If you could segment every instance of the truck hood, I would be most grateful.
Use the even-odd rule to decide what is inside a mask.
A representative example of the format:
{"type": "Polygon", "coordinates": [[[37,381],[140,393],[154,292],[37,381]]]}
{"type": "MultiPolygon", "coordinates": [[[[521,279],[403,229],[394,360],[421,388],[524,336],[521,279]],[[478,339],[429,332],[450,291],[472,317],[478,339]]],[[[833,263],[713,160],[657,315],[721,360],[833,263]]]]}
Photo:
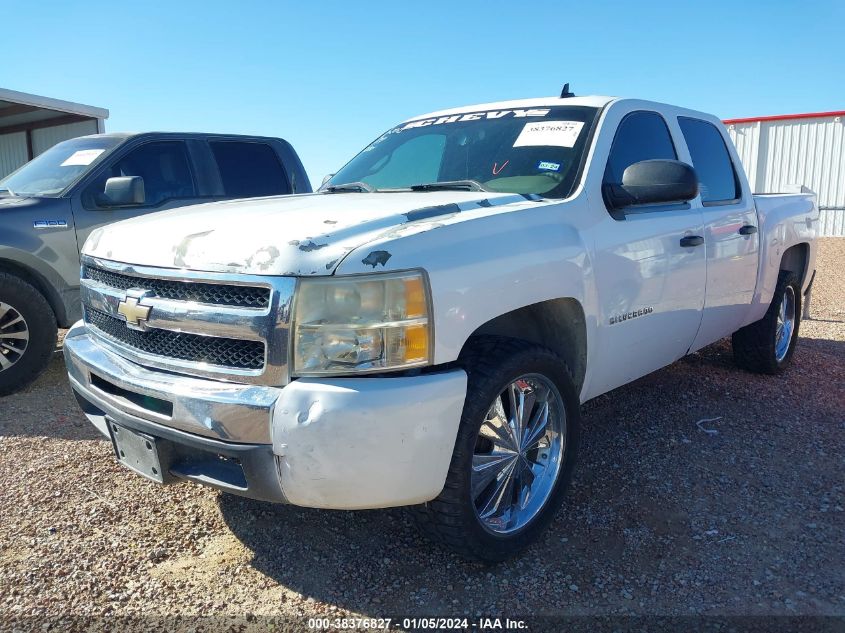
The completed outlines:
{"type": "Polygon", "coordinates": [[[11,196],[3,194],[4,195],[0,195],[0,210],[8,208],[31,205],[38,200],[37,198],[17,196],[11,196]]]}
{"type": "MultiPolygon", "coordinates": [[[[537,197],[512,194],[449,191],[445,192],[408,192],[314,194],[209,203],[156,213],[116,223],[93,231],[82,249],[86,255],[135,265],[229,273],[296,276],[332,274],[344,257],[360,246],[386,235],[405,235],[443,225],[447,220],[465,212],[480,214],[502,210],[501,206],[536,204],[537,197]]],[[[371,265],[385,264],[376,258],[371,265]]]]}

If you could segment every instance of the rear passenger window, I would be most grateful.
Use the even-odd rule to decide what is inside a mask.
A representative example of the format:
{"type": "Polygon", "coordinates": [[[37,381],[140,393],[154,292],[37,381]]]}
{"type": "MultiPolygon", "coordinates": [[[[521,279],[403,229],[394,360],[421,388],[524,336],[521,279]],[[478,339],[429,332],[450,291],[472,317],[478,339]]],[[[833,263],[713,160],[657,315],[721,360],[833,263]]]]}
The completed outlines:
{"type": "Polygon", "coordinates": [[[243,198],[287,194],[291,193],[286,174],[274,149],[265,143],[228,141],[211,141],[210,145],[218,166],[225,194],[227,197],[243,198]]]}
{"type": "Polygon", "coordinates": [[[715,126],[702,120],[680,117],[679,123],[691,156],[694,168],[698,177],[702,204],[712,204],[733,201],[741,198],[741,192],[732,162],[722,135],[715,126]]]}
{"type": "Polygon", "coordinates": [[[612,145],[604,177],[604,183],[621,184],[624,171],[629,166],[640,161],[654,159],[676,159],[677,155],[667,126],[663,118],[655,112],[639,111],[627,115],[620,124],[612,145]]]}

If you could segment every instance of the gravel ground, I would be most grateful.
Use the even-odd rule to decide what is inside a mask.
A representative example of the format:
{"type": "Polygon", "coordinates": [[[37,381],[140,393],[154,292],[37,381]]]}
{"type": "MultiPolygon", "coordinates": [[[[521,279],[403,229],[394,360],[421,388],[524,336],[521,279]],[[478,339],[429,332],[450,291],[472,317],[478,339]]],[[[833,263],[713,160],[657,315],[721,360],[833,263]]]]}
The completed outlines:
{"type": "MultiPolygon", "coordinates": [[[[162,488],[125,471],[114,462],[109,444],[98,436],[76,408],[58,353],[45,376],[25,392],[0,400],[0,616],[0,627],[40,628],[44,620],[32,616],[101,615],[138,617],[118,628],[151,628],[149,615],[192,616],[226,615],[251,618],[236,621],[238,631],[256,627],[253,615],[301,616],[478,614],[659,615],[845,615],[845,479],[842,475],[845,425],[845,238],[822,241],[811,320],[803,322],[793,365],[782,377],[763,377],[742,372],[732,365],[729,341],[722,342],[585,405],[581,458],[567,503],[544,538],[520,557],[496,567],[481,567],[459,559],[422,539],[403,511],[329,512],[263,504],[187,484],[162,488]]],[[[79,621],[58,628],[81,628],[79,621]]]]}

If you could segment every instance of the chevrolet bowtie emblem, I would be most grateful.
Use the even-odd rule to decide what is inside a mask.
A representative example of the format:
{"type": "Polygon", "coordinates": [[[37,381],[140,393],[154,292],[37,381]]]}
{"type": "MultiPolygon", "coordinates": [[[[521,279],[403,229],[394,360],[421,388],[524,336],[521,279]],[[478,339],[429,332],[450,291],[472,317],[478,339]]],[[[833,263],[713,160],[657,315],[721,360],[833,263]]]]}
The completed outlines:
{"type": "Polygon", "coordinates": [[[125,318],[127,327],[136,330],[144,330],[146,321],[149,317],[152,307],[139,304],[144,298],[146,292],[141,290],[128,290],[124,300],[119,302],[117,312],[125,318]]]}

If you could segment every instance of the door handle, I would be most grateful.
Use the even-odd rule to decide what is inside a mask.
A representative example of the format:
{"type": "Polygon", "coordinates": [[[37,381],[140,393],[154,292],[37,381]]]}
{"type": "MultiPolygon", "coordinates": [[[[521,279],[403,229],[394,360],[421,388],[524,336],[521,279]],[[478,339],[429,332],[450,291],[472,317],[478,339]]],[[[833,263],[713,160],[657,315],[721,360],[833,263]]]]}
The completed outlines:
{"type": "Polygon", "coordinates": [[[757,233],[758,229],[755,225],[743,225],[739,230],[739,235],[751,235],[757,233]]]}
{"type": "Polygon", "coordinates": [[[704,243],[704,237],[695,235],[689,235],[691,236],[686,236],[680,239],[680,247],[692,247],[700,245],[704,243]]]}

